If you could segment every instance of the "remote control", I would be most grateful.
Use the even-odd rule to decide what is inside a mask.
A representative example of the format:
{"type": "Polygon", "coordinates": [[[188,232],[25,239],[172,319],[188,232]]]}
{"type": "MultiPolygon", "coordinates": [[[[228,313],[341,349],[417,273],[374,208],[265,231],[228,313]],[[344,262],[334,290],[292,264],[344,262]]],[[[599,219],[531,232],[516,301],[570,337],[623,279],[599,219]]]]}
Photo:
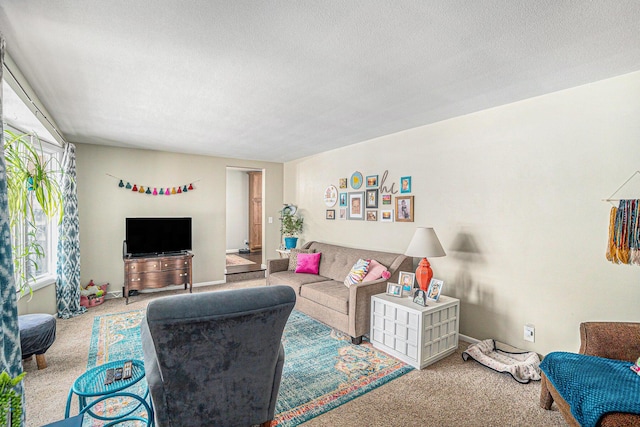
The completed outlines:
{"type": "Polygon", "coordinates": [[[123,373],[122,377],[123,379],[127,379],[131,378],[132,374],[132,361],[126,361],[123,367],[123,373]]]}
{"type": "Polygon", "coordinates": [[[106,375],[104,385],[108,385],[112,383],[114,379],[114,369],[112,368],[108,369],[107,368],[106,375]]]}
{"type": "Polygon", "coordinates": [[[123,369],[124,368],[116,368],[115,371],[114,379],[115,381],[119,381],[122,379],[123,369]]]}

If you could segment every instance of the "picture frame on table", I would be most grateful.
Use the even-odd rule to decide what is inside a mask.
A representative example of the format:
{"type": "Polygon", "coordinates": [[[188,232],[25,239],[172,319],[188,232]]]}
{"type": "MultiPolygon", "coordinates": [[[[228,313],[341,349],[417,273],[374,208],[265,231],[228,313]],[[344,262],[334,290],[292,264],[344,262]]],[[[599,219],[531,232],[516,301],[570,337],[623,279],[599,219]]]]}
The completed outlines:
{"type": "Polygon", "coordinates": [[[326,219],[329,220],[335,220],[335,209],[330,209],[326,210],[326,219]]]}
{"type": "Polygon", "coordinates": [[[378,208],[378,189],[369,189],[371,190],[366,190],[366,208],[378,208]]]}
{"type": "Polygon", "coordinates": [[[366,176],[366,187],[370,188],[373,187],[378,187],[378,175],[369,175],[371,176],[366,176]]]}
{"type": "Polygon", "coordinates": [[[413,297],[413,302],[421,306],[426,307],[427,303],[426,292],[420,289],[418,289],[414,292],[413,297]]]}
{"type": "Polygon", "coordinates": [[[427,292],[426,298],[429,301],[437,302],[440,296],[444,282],[441,280],[435,279],[431,279],[427,292]]]}
{"type": "Polygon", "coordinates": [[[411,193],[411,178],[410,176],[400,177],[400,192],[403,193],[411,193]]]}
{"type": "Polygon", "coordinates": [[[388,281],[387,286],[386,294],[389,295],[397,297],[402,297],[403,293],[403,290],[401,285],[396,283],[389,282],[388,281]]]}
{"type": "Polygon", "coordinates": [[[395,222],[414,222],[414,196],[398,196],[394,199],[396,200],[395,206],[396,204],[395,222]]]}
{"type": "Polygon", "coordinates": [[[364,220],[364,209],[365,207],[364,192],[349,192],[348,196],[347,219],[352,220],[364,220]]]}
{"type": "Polygon", "coordinates": [[[394,218],[394,214],[393,216],[394,211],[392,210],[381,210],[380,213],[380,222],[393,222],[394,218]]]}
{"type": "Polygon", "coordinates": [[[403,291],[407,292],[411,292],[414,286],[415,282],[415,273],[400,271],[402,272],[399,272],[398,284],[402,285],[403,289],[403,291]]]}

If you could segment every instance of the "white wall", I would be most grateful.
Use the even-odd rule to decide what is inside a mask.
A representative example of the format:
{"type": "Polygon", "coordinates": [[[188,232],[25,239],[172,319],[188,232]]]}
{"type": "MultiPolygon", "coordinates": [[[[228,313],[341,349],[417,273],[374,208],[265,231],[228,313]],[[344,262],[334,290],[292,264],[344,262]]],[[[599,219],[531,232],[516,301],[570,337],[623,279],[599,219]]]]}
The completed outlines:
{"type": "MultiPolygon", "coordinates": [[[[282,200],[282,164],[109,147],[105,147],[86,144],[77,144],[77,174],[80,224],[81,264],[81,276],[83,284],[91,279],[101,283],[110,282],[110,291],[121,291],[123,284],[122,242],[124,238],[125,217],[144,216],[189,216],[193,218],[193,283],[224,281],[226,242],[226,172],[228,166],[258,169],[264,169],[265,189],[263,204],[267,215],[276,215],[282,200]],[[181,195],[161,196],[143,195],[117,187],[118,181],[106,174],[121,177],[136,183],[170,186],[201,179],[193,184],[197,189],[181,195]]],[[[265,254],[275,258],[279,240],[279,224],[265,224],[265,254]]]]}
{"type": "MultiPolygon", "coordinates": [[[[401,132],[285,164],[285,200],[298,204],[305,219],[304,240],[320,240],[357,247],[404,252],[417,226],[434,226],[448,255],[430,260],[436,277],[445,280],[444,293],[461,299],[461,333],[478,339],[493,338],[542,353],[557,350],[577,351],[579,344],[579,322],[594,320],[639,320],[640,267],[607,263],[605,256],[610,205],[602,201],[640,167],[640,72],[603,81],[401,132]],[[400,176],[412,175],[416,222],[407,223],[325,220],[324,188],[355,172],[381,175],[389,170],[388,186],[393,181],[398,189],[400,176]],[[536,326],[536,343],[526,343],[522,337],[525,322],[536,326]]],[[[640,199],[640,183],[631,182],[619,196],[640,199]]]]}
{"type": "Polygon", "coordinates": [[[249,196],[248,185],[249,187],[248,173],[244,170],[227,169],[226,202],[227,207],[226,214],[227,227],[226,230],[226,250],[237,250],[245,247],[245,240],[248,240],[249,234],[248,224],[249,220],[248,212],[249,206],[248,200],[249,196]]]}

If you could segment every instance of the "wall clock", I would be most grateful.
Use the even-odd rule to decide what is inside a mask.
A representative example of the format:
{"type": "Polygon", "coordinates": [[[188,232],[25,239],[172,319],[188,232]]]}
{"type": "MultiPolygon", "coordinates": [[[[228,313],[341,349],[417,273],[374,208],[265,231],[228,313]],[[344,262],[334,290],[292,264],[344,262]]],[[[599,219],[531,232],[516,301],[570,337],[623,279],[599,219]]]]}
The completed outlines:
{"type": "Polygon", "coordinates": [[[361,173],[356,171],[352,175],[350,179],[350,184],[353,189],[359,189],[362,185],[363,181],[363,177],[361,173]]]}
{"type": "Polygon", "coordinates": [[[324,201],[327,207],[332,207],[336,204],[338,197],[338,191],[336,187],[332,185],[331,185],[326,188],[324,195],[324,201]]]}

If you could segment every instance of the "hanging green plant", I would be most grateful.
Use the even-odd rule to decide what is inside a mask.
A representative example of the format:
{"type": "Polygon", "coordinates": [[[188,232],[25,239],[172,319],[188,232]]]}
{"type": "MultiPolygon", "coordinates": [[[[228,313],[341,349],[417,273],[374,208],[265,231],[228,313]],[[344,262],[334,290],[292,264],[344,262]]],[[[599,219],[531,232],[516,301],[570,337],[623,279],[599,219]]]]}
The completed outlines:
{"type": "Polygon", "coordinates": [[[26,373],[24,372],[13,378],[4,370],[0,375],[0,425],[5,426],[21,426],[22,406],[22,397],[15,389],[16,385],[22,380],[26,373]],[[10,415],[10,423],[8,423],[9,413],[10,415]]]}
{"type": "Polygon", "coordinates": [[[12,233],[12,248],[17,287],[22,293],[31,292],[32,272],[37,270],[37,262],[45,256],[45,251],[35,238],[38,230],[34,208],[37,204],[48,219],[58,217],[58,222],[62,221],[63,209],[63,197],[59,182],[61,174],[57,159],[53,156],[48,157],[44,155],[40,141],[35,134],[17,134],[9,130],[4,130],[4,145],[9,213],[11,230],[15,231],[24,223],[26,227],[26,238],[20,240],[19,233],[12,233]]]}

